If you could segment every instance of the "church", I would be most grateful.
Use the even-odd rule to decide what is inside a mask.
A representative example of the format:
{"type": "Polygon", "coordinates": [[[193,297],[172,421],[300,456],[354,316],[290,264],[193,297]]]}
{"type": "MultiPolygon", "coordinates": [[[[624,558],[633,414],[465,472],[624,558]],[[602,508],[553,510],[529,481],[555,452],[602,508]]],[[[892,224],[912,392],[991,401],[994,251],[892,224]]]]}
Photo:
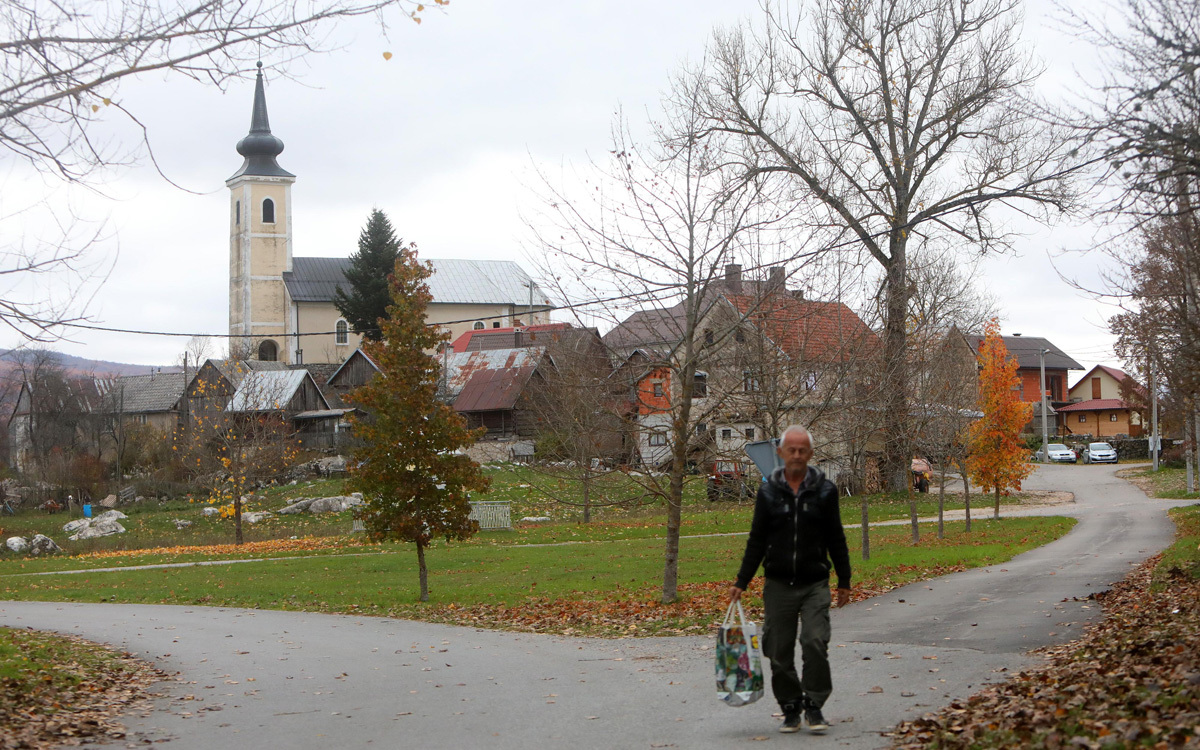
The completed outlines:
{"type": "MultiPolygon", "coordinates": [[[[244,160],[240,168],[225,182],[230,191],[229,331],[232,351],[240,350],[245,358],[299,364],[341,363],[358,347],[360,340],[333,304],[336,288],[347,285],[344,273],[350,262],[348,257],[293,257],[292,186],[297,178],[276,162],[285,144],[270,131],[262,69],[260,62],[255,88],[250,131],[235,147],[244,160]]],[[[441,325],[454,339],[467,331],[549,324],[550,302],[534,281],[516,262],[492,260],[432,259],[433,273],[427,282],[433,297],[427,315],[427,323],[441,325]]]]}

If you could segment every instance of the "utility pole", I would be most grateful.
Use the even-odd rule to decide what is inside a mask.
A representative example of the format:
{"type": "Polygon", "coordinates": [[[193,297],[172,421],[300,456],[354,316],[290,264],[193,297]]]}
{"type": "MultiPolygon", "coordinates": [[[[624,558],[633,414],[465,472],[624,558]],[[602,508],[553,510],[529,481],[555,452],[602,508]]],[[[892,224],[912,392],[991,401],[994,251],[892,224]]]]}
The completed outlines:
{"type": "Polygon", "coordinates": [[[1040,374],[1040,386],[1041,390],[1040,411],[1042,442],[1042,454],[1045,461],[1049,461],[1047,445],[1048,445],[1046,418],[1047,414],[1046,382],[1044,356],[1050,351],[1046,347],[1039,350],[1040,374]]]}

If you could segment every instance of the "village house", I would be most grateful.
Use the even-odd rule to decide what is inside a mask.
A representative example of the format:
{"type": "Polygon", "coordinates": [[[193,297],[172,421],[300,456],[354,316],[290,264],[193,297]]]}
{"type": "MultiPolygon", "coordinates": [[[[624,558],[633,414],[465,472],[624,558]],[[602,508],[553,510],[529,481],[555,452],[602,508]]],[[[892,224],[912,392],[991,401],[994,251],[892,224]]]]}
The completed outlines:
{"type": "Polygon", "coordinates": [[[1140,437],[1143,433],[1143,421],[1140,409],[1148,402],[1148,393],[1144,387],[1135,381],[1125,371],[1098,364],[1085,374],[1069,391],[1070,403],[1057,408],[1066,428],[1066,434],[1089,436],[1097,440],[1121,436],[1140,437]]]}
{"type": "MultiPolygon", "coordinates": [[[[345,271],[351,261],[345,257],[293,257],[292,186],[297,177],[281,167],[276,158],[283,150],[283,142],[271,133],[261,69],[256,82],[250,132],[236,145],[245,162],[226,182],[230,192],[230,225],[229,334],[244,343],[242,358],[291,363],[342,363],[362,342],[332,303],[338,285],[346,286],[345,271]]],[[[470,330],[547,323],[552,304],[527,273],[512,261],[435,259],[428,284],[433,297],[426,320],[442,325],[453,337],[470,330]]]]}
{"type": "MultiPolygon", "coordinates": [[[[1047,407],[1047,432],[1051,435],[1063,436],[1071,433],[1059,410],[1071,403],[1067,388],[1069,371],[1085,368],[1046,338],[1015,334],[1001,337],[1009,355],[1017,361],[1018,393],[1020,400],[1033,405],[1033,417],[1024,430],[1039,434],[1041,430],[1040,413],[1042,393],[1041,384],[1042,365],[1044,361],[1047,407]]],[[[956,329],[950,333],[949,350],[977,362],[984,336],[963,334],[956,329]]]]}
{"type": "MultiPolygon", "coordinates": [[[[786,288],[784,268],[771,268],[767,279],[744,279],[740,264],[727,264],[724,276],[709,285],[696,326],[698,357],[688,430],[688,455],[698,464],[720,459],[745,460],[745,444],[777,436],[789,423],[810,424],[817,439],[817,463],[826,462],[834,475],[852,466],[850,454],[868,451],[869,435],[855,435],[841,396],[873,371],[868,362],[877,352],[877,337],[845,303],[805,299],[799,291],[786,288]]],[[[671,412],[680,398],[676,359],[685,324],[685,310],[682,303],[668,308],[635,312],[603,338],[620,357],[620,376],[629,379],[639,428],[639,452],[644,463],[660,466],[671,454],[671,412]]]]}

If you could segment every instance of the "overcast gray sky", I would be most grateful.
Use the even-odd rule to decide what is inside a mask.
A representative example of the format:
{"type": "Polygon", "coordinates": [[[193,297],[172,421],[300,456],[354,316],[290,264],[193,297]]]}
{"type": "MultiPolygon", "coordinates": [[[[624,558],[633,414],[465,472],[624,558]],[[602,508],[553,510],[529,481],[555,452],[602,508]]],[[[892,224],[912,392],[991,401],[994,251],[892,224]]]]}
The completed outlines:
{"type": "MultiPolygon", "coordinates": [[[[632,6],[605,2],[524,3],[454,0],[446,13],[427,13],[423,25],[403,24],[384,39],[368,21],[336,30],[343,51],[310,59],[283,79],[266,64],[271,128],[287,145],[278,163],[298,176],[292,192],[295,255],[348,256],[372,207],[385,210],[404,239],[415,241],[424,257],[513,259],[536,275],[540,271],[524,252],[522,215],[536,209],[530,185],[532,165],[580,164],[607,151],[613,114],[619,106],[635,125],[655,106],[675,68],[700,54],[715,25],[730,24],[755,11],[756,3],[707,0],[664,0],[632,6]]],[[[147,164],[114,171],[99,195],[56,188],[52,201],[106,227],[95,257],[112,266],[104,283],[96,286],[88,311],[97,324],[120,328],[219,334],[227,331],[228,199],[224,182],[241,164],[233,146],[248,131],[253,81],[236,82],[225,92],[187,80],[152,78],[124,82],[116,98],[142,117],[162,171],[185,191],[167,183],[147,164]]],[[[985,284],[999,299],[1006,331],[1047,337],[1085,366],[1116,362],[1103,321],[1112,313],[1059,279],[1059,271],[1093,284],[1101,256],[1060,252],[1089,247],[1100,229],[1087,225],[1029,226],[1015,254],[984,261],[985,284]]],[[[55,347],[78,356],[145,364],[170,364],[184,350],[184,338],[78,331],[55,347]]],[[[1051,97],[1075,84],[1073,68],[1092,58],[1088,48],[1057,31],[1040,0],[1026,9],[1026,36],[1047,67],[1042,89],[1051,97]]],[[[5,214],[45,188],[16,165],[5,163],[1,175],[5,214]]],[[[129,142],[133,131],[114,116],[112,142],[129,142]]]]}

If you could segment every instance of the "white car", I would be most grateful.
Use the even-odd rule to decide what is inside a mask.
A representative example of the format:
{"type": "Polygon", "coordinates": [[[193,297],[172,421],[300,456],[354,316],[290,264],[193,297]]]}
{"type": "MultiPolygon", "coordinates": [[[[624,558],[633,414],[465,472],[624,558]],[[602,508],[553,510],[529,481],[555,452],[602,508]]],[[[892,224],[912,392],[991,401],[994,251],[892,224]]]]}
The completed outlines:
{"type": "Polygon", "coordinates": [[[1083,452],[1084,463],[1118,463],[1118,458],[1116,450],[1109,444],[1104,442],[1094,442],[1087,445],[1083,452]]]}
{"type": "Polygon", "coordinates": [[[1077,453],[1063,444],[1051,443],[1046,446],[1045,449],[1039,449],[1036,455],[1039,461],[1044,460],[1054,463],[1071,463],[1073,464],[1077,462],[1077,453]]]}

